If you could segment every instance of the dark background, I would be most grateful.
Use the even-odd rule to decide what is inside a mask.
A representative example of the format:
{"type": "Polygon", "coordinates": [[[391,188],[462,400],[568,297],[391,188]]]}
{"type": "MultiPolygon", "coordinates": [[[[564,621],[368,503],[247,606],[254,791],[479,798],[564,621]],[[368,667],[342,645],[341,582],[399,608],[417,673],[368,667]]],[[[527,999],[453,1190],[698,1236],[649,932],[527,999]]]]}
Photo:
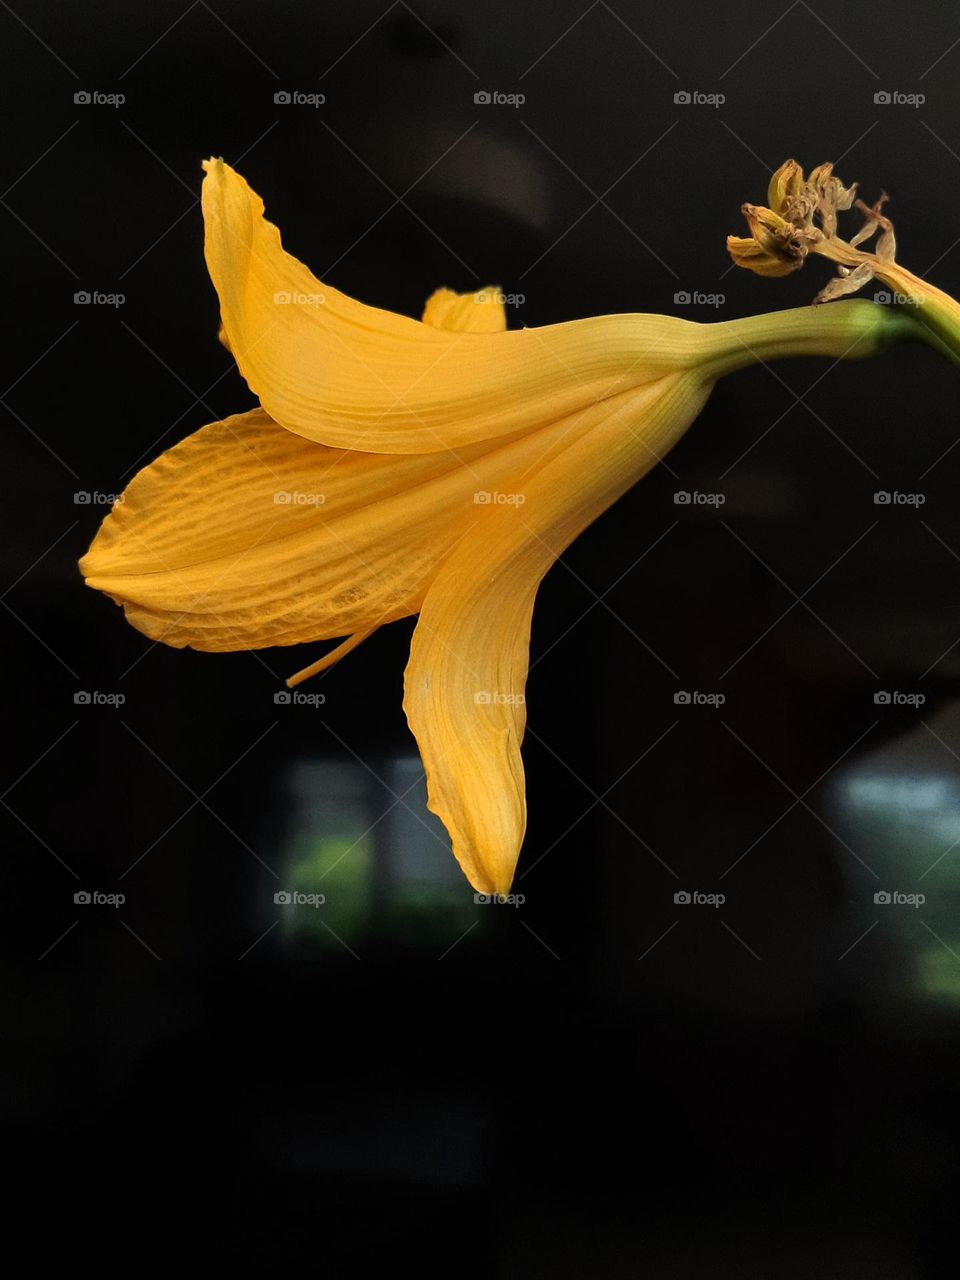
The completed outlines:
{"type": "Polygon", "coordinates": [[[322,706],[276,705],[281,679],[316,652],[210,655],[153,647],[81,581],[74,565],[135,468],[204,423],[253,404],[216,337],[217,305],[202,262],[200,159],[220,153],[250,179],[292,250],[334,285],[366,301],[415,315],[436,285],[523,294],[509,322],[534,325],[610,311],[667,311],[705,322],[807,303],[829,274],[821,261],[785,282],[730,271],[723,239],[788,154],[891,194],[901,262],[960,293],[960,19],[942,4],[701,3],[257,4],[227,0],[0,4],[5,118],[2,188],[7,336],[3,353],[5,744],[2,825],[4,1108],[8,1229],[26,1235],[34,1263],[326,1265],[348,1274],[376,1263],[476,1276],[928,1277],[954,1273],[959,1148],[960,532],[955,370],[926,348],[900,348],[876,363],[785,363],[728,378],[675,453],[580,539],[546,579],[535,614],[525,757],[531,820],[511,907],[476,906],[427,810],[400,701],[411,622],[390,626],[312,687],[322,706]],[[327,896],[321,909],[277,907],[273,893],[294,886],[327,896]],[[674,504],[677,489],[724,495],[723,507],[674,504]],[[724,694],[722,707],[675,704],[679,690],[724,694]],[[474,104],[480,89],[526,95],[520,106],[474,104]],[[722,907],[674,903],[675,892],[724,893],[722,907]],[[73,304],[82,290],[124,294],[122,306],[73,304]],[[325,94],[322,107],[274,103],[278,91],[325,94]],[[924,505],[875,505],[876,490],[923,495],[924,505]],[[78,91],[126,95],[122,106],[74,103],[78,91]],[[922,906],[875,903],[877,891],[925,895],[922,906]],[[122,906],[74,903],[79,891],[125,895],[122,906]],[[922,106],[874,102],[878,91],[925,95],[922,106]],[[725,95],[719,107],[673,100],[682,91],[725,95]],[[924,697],[922,705],[876,704],[878,691],[924,697]],[[675,304],[677,292],[724,296],[717,304],[675,304]]]}

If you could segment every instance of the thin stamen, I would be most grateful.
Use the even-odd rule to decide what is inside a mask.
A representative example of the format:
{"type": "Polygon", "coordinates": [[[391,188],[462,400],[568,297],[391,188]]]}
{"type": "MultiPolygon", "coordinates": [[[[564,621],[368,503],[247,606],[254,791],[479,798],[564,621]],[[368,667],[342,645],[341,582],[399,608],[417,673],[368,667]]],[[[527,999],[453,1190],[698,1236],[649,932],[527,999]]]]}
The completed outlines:
{"type": "Polygon", "coordinates": [[[315,675],[331,667],[343,657],[357,647],[378,628],[371,628],[353,634],[319,660],[301,670],[286,680],[286,687],[292,688],[315,675]]]}

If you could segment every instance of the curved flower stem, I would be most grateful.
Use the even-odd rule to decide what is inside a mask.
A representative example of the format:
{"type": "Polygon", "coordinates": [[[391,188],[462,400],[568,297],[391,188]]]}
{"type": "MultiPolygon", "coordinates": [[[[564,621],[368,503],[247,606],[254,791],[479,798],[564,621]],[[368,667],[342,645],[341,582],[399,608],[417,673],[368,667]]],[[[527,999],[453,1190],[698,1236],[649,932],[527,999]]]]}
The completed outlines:
{"type": "MultiPolygon", "coordinates": [[[[717,377],[754,364],[794,356],[815,356],[854,359],[864,358],[880,353],[895,342],[908,339],[927,341],[943,350],[940,333],[925,327],[918,315],[906,307],[894,307],[856,300],[819,306],[809,306],[705,325],[706,367],[710,374],[717,377]]],[[[952,351],[960,351],[960,326],[958,322],[952,351]]]]}
{"type": "Polygon", "coordinates": [[[890,263],[877,268],[876,276],[891,289],[898,313],[913,316],[920,332],[919,336],[936,350],[960,366],[960,302],[898,264],[890,263]]]}

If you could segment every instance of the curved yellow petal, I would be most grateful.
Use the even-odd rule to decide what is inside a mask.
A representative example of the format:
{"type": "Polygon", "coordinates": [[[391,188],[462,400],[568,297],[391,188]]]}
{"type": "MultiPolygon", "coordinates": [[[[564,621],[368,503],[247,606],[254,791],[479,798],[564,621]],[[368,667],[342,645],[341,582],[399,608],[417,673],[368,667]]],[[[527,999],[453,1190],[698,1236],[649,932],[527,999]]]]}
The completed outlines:
{"type": "Polygon", "coordinates": [[[259,409],[204,427],[137,474],[105,521],[80,567],[89,584],[123,603],[129,622],[150,636],[177,647],[225,650],[289,644],[341,635],[407,615],[417,609],[427,580],[456,535],[449,512],[460,464],[451,454],[391,457],[328,449],[285,431],[259,409]],[[447,496],[429,511],[409,495],[432,488],[447,496]]]}
{"type": "Polygon", "coordinates": [[[404,707],[427,773],[429,806],[445,823],[463,871],[477,892],[506,894],[510,889],[527,819],[520,748],[525,726],[525,694],[531,613],[539,581],[568,544],[674,445],[699,412],[709,392],[709,381],[697,374],[669,375],[654,385],[582,411],[571,424],[570,443],[532,473],[518,473],[500,502],[489,504],[450,555],[427,592],[414,633],[406,675],[404,707]]]}
{"type": "Polygon", "coordinates": [[[468,446],[461,451],[398,456],[331,449],[283,430],[260,408],[202,428],[137,474],[105,521],[80,566],[88,584],[124,605],[128,620],[147,635],[171,645],[218,651],[295,644],[369,630],[417,611],[435,571],[489,499],[504,489],[509,477],[538,466],[569,441],[576,425],[565,419],[512,441],[468,446]]]}
{"type": "Polygon", "coordinates": [[[362,304],[317,280],[305,266],[283,250],[277,228],[265,220],[263,202],[240,176],[221,161],[207,161],[202,195],[206,261],[220,300],[223,327],[239,369],[272,418],[291,431],[332,446],[388,453],[432,452],[515,434],[560,418],[680,366],[692,366],[700,356],[698,327],[673,317],[645,315],[603,316],[544,327],[494,332],[456,332],[362,304]]]}
{"type": "Polygon", "coordinates": [[[768,204],[771,210],[777,213],[781,212],[786,204],[801,192],[803,185],[803,172],[801,166],[794,160],[790,159],[784,162],[772,175],[768,187],[768,204]]]}
{"type": "Polygon", "coordinates": [[[490,333],[501,332],[506,329],[506,314],[501,291],[496,286],[488,286],[473,293],[459,294],[447,288],[437,289],[427,301],[422,318],[424,323],[438,328],[461,332],[479,332],[490,333]]]}

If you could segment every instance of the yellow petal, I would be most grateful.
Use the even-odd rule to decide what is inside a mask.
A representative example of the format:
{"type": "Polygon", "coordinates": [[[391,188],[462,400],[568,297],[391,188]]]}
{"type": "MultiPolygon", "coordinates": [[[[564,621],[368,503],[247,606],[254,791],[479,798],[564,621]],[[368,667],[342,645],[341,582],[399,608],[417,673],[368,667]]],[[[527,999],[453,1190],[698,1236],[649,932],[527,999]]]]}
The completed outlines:
{"type": "Polygon", "coordinates": [[[501,291],[496,286],[489,286],[473,293],[459,294],[446,288],[436,290],[427,301],[422,318],[424,323],[438,328],[461,332],[477,332],[494,333],[506,330],[506,316],[501,291]]]}
{"type": "Polygon", "coordinates": [[[454,332],[359,303],[322,282],[282,248],[278,229],[264,219],[262,201],[241,177],[221,161],[207,161],[203,191],[206,261],[220,300],[223,327],[241,372],[272,418],[291,431],[332,446],[388,453],[431,452],[522,432],[564,416],[698,358],[697,327],[671,317],[642,315],[604,316],[540,328],[493,332],[454,332]]]}
{"type": "Polygon", "coordinates": [[[485,501],[504,489],[510,477],[533,468],[571,440],[576,425],[563,419],[515,440],[468,446],[457,452],[396,456],[330,449],[283,430],[260,409],[204,427],[138,473],[103,524],[80,567],[89,584],[124,605],[129,622],[149,636],[173,646],[222,651],[300,643],[369,630],[417,611],[435,570],[477,516],[485,501]]]}
{"type": "Polygon", "coordinates": [[[405,709],[427,772],[429,806],[447,826],[456,856],[474,889],[485,894],[509,892],[525,828],[524,776],[520,751],[525,725],[525,696],[531,613],[539,581],[565,547],[676,442],[696,416],[709,393],[709,383],[697,374],[667,376],[655,385],[583,411],[571,423],[570,444],[534,472],[515,478],[503,501],[488,505],[445,563],[427,593],[414,634],[405,681],[405,709]]]}

